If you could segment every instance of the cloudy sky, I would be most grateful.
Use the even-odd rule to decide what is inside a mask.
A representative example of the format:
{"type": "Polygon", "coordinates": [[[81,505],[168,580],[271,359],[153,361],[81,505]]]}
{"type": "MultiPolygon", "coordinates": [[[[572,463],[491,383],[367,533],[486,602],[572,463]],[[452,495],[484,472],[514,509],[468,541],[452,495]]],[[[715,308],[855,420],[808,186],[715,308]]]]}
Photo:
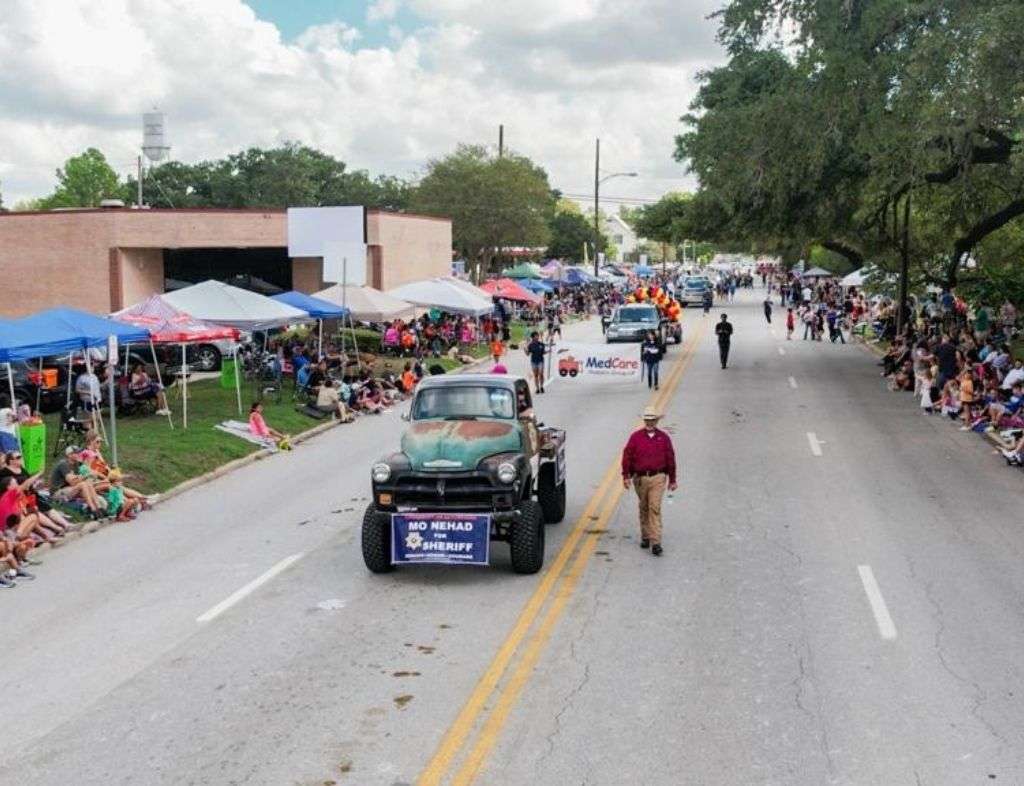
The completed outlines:
{"type": "Polygon", "coordinates": [[[506,145],[545,166],[555,186],[570,194],[592,194],[594,138],[601,137],[603,171],[635,170],[641,176],[604,185],[602,195],[649,199],[693,184],[672,158],[673,136],[695,89],[695,72],[723,61],[708,14],[721,4],[714,0],[3,0],[0,33],[0,184],[5,205],[52,191],[56,166],[88,146],[99,147],[122,175],[132,169],[141,139],[141,113],[156,105],[165,112],[172,157],[187,162],[294,139],[324,149],[357,168],[415,178],[429,159],[449,153],[459,141],[497,145],[497,124],[505,123],[506,145]]]}

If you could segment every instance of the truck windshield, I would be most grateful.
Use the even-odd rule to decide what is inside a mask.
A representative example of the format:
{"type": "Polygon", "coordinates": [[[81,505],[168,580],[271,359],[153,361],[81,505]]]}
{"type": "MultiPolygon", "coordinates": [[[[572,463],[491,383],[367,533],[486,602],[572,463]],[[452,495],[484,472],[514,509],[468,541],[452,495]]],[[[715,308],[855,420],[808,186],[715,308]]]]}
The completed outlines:
{"type": "Polygon", "coordinates": [[[647,307],[636,307],[632,308],[621,308],[618,313],[617,317],[617,321],[624,322],[644,322],[655,323],[658,321],[656,312],[653,308],[647,307]]]}
{"type": "Polygon", "coordinates": [[[494,418],[515,419],[515,404],[512,392],[504,388],[481,386],[454,386],[423,390],[417,394],[412,415],[412,420],[437,419],[457,419],[494,418]]]}

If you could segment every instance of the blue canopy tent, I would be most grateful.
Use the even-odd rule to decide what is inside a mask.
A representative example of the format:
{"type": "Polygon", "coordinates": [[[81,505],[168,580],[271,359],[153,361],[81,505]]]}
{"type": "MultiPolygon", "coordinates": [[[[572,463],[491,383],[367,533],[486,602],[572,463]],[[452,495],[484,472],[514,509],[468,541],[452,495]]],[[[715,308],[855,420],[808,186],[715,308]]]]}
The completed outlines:
{"type": "Polygon", "coordinates": [[[521,286],[533,292],[541,294],[549,293],[554,291],[554,287],[548,282],[538,279],[521,279],[519,282],[521,286]]]}
{"type": "Polygon", "coordinates": [[[570,286],[578,286],[587,284],[597,280],[593,275],[579,267],[574,266],[567,268],[565,275],[564,283],[570,286]]]}
{"type": "MultiPolygon", "coordinates": [[[[116,337],[119,343],[146,342],[150,339],[149,333],[138,327],[121,323],[67,307],[56,307],[22,318],[0,323],[0,362],[7,362],[10,397],[14,407],[14,393],[12,361],[39,358],[48,355],[68,353],[106,345],[111,336],[116,337]]],[[[115,466],[117,462],[116,431],[113,395],[111,387],[111,424],[112,454],[115,466]]],[[[86,352],[86,361],[91,369],[91,363],[86,352]]]]}
{"type": "Polygon", "coordinates": [[[318,319],[318,356],[322,356],[322,336],[324,319],[342,319],[348,316],[349,310],[332,302],[318,298],[294,290],[271,296],[272,299],[306,312],[313,318],[318,319]]]}

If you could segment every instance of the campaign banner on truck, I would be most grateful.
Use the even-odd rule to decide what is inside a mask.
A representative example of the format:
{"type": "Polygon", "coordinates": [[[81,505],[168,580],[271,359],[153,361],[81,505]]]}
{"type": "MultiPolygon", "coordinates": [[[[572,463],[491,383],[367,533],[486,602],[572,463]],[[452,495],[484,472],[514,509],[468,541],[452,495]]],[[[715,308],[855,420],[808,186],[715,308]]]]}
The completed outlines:
{"type": "Polygon", "coordinates": [[[490,516],[484,514],[429,513],[401,513],[392,515],[392,564],[438,564],[489,565],[490,516]]]}
{"type": "Polygon", "coordinates": [[[563,343],[554,348],[552,376],[556,375],[564,379],[585,382],[628,381],[639,381],[641,377],[641,369],[639,344],[595,344],[563,343]]]}

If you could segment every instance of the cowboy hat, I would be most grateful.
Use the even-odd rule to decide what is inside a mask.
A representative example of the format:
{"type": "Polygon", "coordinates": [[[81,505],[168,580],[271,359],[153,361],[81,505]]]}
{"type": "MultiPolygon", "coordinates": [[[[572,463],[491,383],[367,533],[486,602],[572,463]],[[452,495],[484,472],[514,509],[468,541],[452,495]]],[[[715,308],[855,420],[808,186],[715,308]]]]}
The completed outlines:
{"type": "Polygon", "coordinates": [[[651,407],[647,407],[643,412],[642,417],[643,420],[659,420],[662,416],[655,408],[651,407]]]}

